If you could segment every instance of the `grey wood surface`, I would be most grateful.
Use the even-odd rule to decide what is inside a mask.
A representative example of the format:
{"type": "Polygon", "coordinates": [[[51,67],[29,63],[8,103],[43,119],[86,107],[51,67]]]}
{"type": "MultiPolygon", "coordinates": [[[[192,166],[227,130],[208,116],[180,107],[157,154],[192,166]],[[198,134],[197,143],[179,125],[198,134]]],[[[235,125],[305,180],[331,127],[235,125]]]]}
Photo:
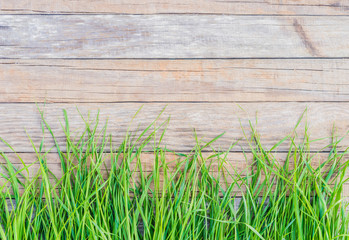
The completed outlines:
{"type": "Polygon", "coordinates": [[[349,57],[349,16],[328,17],[302,16],[295,17],[283,16],[242,16],[220,15],[0,15],[0,58],[163,58],[290,58],[329,57],[333,58],[349,57]]]}

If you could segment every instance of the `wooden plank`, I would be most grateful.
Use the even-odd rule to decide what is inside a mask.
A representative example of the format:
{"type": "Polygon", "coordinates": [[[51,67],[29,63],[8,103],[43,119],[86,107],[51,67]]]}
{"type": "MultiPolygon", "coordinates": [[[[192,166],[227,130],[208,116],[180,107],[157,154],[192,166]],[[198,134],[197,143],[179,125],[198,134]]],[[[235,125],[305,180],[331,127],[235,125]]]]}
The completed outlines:
{"type": "Polygon", "coordinates": [[[14,13],[18,14],[53,13],[68,13],[66,14],[77,13],[81,14],[88,13],[113,13],[144,14],[167,13],[175,13],[228,14],[276,14],[295,15],[299,14],[304,15],[348,15],[349,2],[346,0],[285,0],[281,1],[277,0],[271,0],[265,1],[261,0],[247,1],[241,1],[237,0],[229,1],[225,0],[219,1],[172,0],[161,0],[157,1],[147,0],[131,0],[127,1],[109,0],[99,0],[101,1],[85,0],[72,1],[56,0],[53,2],[38,0],[19,0],[15,1],[7,0],[2,0],[0,4],[0,14],[14,13]]]}
{"type": "MultiPolygon", "coordinates": [[[[24,163],[31,173],[38,171],[40,166],[36,153],[6,153],[5,155],[10,162],[18,169],[23,169],[23,173],[27,172],[24,165],[24,163]]],[[[46,163],[49,165],[49,169],[55,169],[54,173],[57,177],[61,177],[60,173],[61,171],[61,161],[57,152],[52,152],[45,155],[46,159],[46,163]]],[[[153,171],[155,157],[154,153],[142,153],[139,157],[142,167],[143,171],[148,172],[153,171]]],[[[111,163],[115,161],[116,154],[107,153],[103,153],[103,165],[100,167],[105,170],[111,168],[111,163]]],[[[170,169],[174,169],[178,161],[183,158],[169,152],[166,156],[166,161],[170,169]]],[[[137,164],[137,157],[130,164],[130,169],[134,170],[138,168],[137,164]]],[[[0,155],[0,164],[6,164],[7,163],[4,157],[0,155]]],[[[73,159],[72,155],[70,159],[74,164],[78,164],[78,159],[73,159]]],[[[117,164],[121,164],[123,160],[122,154],[118,159],[117,164]]],[[[90,165],[91,158],[89,162],[90,165]]],[[[33,176],[32,174],[28,176],[33,176]]]]}
{"type": "MultiPolygon", "coordinates": [[[[233,179],[232,177],[239,173],[241,177],[246,176],[246,170],[251,166],[253,158],[252,154],[248,153],[246,154],[234,152],[230,152],[224,160],[225,162],[222,166],[222,159],[218,165],[218,158],[206,159],[214,153],[204,153],[202,161],[206,162],[208,166],[211,165],[210,169],[213,177],[221,179],[223,188],[228,184],[229,185],[233,183],[233,179]],[[222,171],[225,173],[223,178],[222,171]],[[221,169],[218,172],[218,167],[221,169]]],[[[36,154],[32,153],[19,153],[20,156],[25,164],[28,165],[32,164],[32,166],[28,168],[29,172],[29,179],[32,179],[36,174],[40,167],[38,163],[36,163],[36,154]]],[[[55,153],[49,153],[47,156],[48,167],[58,179],[62,177],[60,162],[58,155],[55,153]]],[[[154,155],[150,153],[143,153],[140,158],[145,175],[149,175],[153,169],[154,165],[154,155]]],[[[169,153],[165,155],[168,166],[167,170],[169,174],[175,171],[177,162],[184,159],[169,153]]],[[[309,153],[313,157],[312,161],[312,165],[314,168],[328,159],[328,153],[322,152],[320,153],[309,153]]],[[[19,169],[23,168],[23,165],[14,153],[5,154],[11,162],[19,169]]],[[[273,153],[272,155],[279,164],[283,164],[285,161],[287,153],[273,153]]],[[[101,169],[103,176],[107,177],[107,172],[105,166],[109,169],[111,165],[110,159],[108,157],[109,154],[106,154],[105,164],[101,169]]],[[[344,190],[344,195],[349,197],[349,187],[346,183],[344,190]]],[[[139,181],[139,173],[137,169],[134,175],[135,181],[139,181]]],[[[5,180],[4,178],[0,177],[0,187],[4,184],[5,180]]],[[[164,180],[164,176],[162,174],[162,170],[160,169],[161,184],[164,180]]],[[[137,163],[131,162],[131,169],[135,169],[137,163]]],[[[237,188],[233,191],[239,195],[240,192],[238,188],[237,188]]],[[[25,170],[21,172],[26,176],[28,176],[25,170]]],[[[0,163],[4,162],[4,159],[0,158],[0,163]]],[[[0,173],[4,173],[3,169],[0,168],[0,173]]],[[[348,161],[347,156],[342,160],[348,161]]],[[[289,169],[293,168],[292,162],[289,169]]],[[[324,170],[324,171],[330,167],[328,165],[324,170]]],[[[54,181],[51,176],[52,184],[54,181]]],[[[39,176],[39,181],[42,179],[39,176]]],[[[20,179],[24,182],[23,178],[20,179]]],[[[153,185],[150,186],[154,189],[153,185]]]]}
{"type": "MultiPolygon", "coordinates": [[[[308,131],[312,139],[316,139],[330,136],[334,123],[337,135],[342,136],[349,130],[349,103],[296,103],[292,102],[288,103],[264,102],[266,103],[243,103],[239,104],[231,103],[170,103],[156,125],[171,116],[169,124],[163,142],[168,148],[177,151],[190,151],[195,144],[193,130],[198,134],[199,139],[208,141],[225,131],[224,135],[213,145],[224,150],[239,139],[239,145],[246,149],[248,144],[244,139],[239,120],[249,136],[249,118],[255,126],[254,118],[258,117],[257,129],[262,139],[262,143],[267,147],[271,147],[291,132],[304,110],[308,108],[307,115],[303,118],[308,120],[308,131]]],[[[60,122],[64,122],[62,108],[66,109],[69,115],[72,136],[83,130],[84,124],[76,109],[78,107],[83,116],[87,117],[88,110],[93,120],[98,109],[100,109],[100,121],[102,126],[108,117],[108,133],[112,134],[112,142],[117,146],[123,139],[126,131],[129,127],[134,134],[138,128],[138,133],[152,122],[166,105],[162,103],[150,103],[145,105],[131,125],[130,122],[136,112],[143,104],[125,103],[104,104],[47,104],[45,108],[45,115],[60,145],[64,149],[65,136],[61,129],[60,122]]],[[[13,146],[18,152],[33,152],[24,128],[38,147],[41,140],[41,132],[40,117],[34,104],[0,104],[0,136],[13,146]]],[[[330,143],[330,137],[320,141],[311,142],[313,149],[318,150],[330,143]]],[[[45,133],[47,143],[46,150],[50,149],[54,144],[47,131],[45,133]]],[[[304,126],[304,121],[299,125],[298,139],[301,139],[304,126]]],[[[341,149],[348,147],[349,142],[346,137],[339,146],[341,149]]],[[[285,143],[279,147],[280,151],[287,151],[289,145],[285,143]]],[[[7,152],[11,150],[1,143],[0,150],[7,152]]],[[[233,150],[242,150],[237,145],[233,150]]]]}
{"type": "Polygon", "coordinates": [[[349,59],[286,59],[282,60],[270,59],[202,60],[58,60],[39,60],[0,60],[0,92],[0,102],[100,102],[133,102],[142,101],[151,102],[156,101],[169,102],[173,101],[180,102],[191,101],[189,102],[248,101],[349,101],[349,59]]]}
{"type": "Polygon", "coordinates": [[[349,16],[327,17],[246,16],[218,15],[0,15],[0,22],[0,58],[290,58],[313,57],[349,57],[349,27],[349,16]]]}
{"type": "MultiPolygon", "coordinates": [[[[239,173],[243,174],[240,176],[245,176],[244,171],[249,168],[253,162],[253,153],[231,152],[226,155],[222,154],[214,157],[211,157],[217,153],[209,152],[204,152],[199,161],[206,162],[211,169],[213,173],[223,170],[232,174],[239,173]]],[[[20,173],[26,174],[26,166],[29,171],[29,177],[33,177],[40,167],[36,153],[18,153],[18,155],[14,153],[6,153],[5,155],[10,162],[19,170],[24,170],[20,173]]],[[[49,168],[58,178],[61,177],[61,162],[57,153],[54,152],[46,154],[46,162],[49,168]]],[[[152,172],[154,169],[155,161],[155,157],[154,153],[142,153],[139,157],[144,172],[152,172]]],[[[185,160],[185,157],[179,156],[169,152],[164,155],[169,172],[173,171],[176,167],[178,163],[185,160]]],[[[329,153],[327,152],[308,152],[309,156],[312,157],[312,166],[317,167],[328,159],[329,153]]],[[[284,164],[288,153],[286,152],[274,152],[269,154],[271,160],[275,159],[280,165],[284,164]]],[[[103,170],[111,168],[111,163],[114,162],[114,158],[111,158],[111,153],[104,153],[103,162],[101,169],[103,170]]],[[[138,171],[137,160],[135,158],[130,164],[130,169],[138,171]]],[[[6,160],[0,155],[0,164],[6,165],[6,160]]],[[[121,156],[116,164],[121,164],[123,160],[121,156]]],[[[343,161],[348,159],[348,156],[344,156],[343,161]]],[[[74,164],[78,163],[77,159],[73,160],[74,164]]],[[[293,169],[293,164],[291,161],[290,169],[293,169]]],[[[3,168],[0,171],[3,172],[3,168]]],[[[187,154],[190,155],[189,151],[187,154]]]]}

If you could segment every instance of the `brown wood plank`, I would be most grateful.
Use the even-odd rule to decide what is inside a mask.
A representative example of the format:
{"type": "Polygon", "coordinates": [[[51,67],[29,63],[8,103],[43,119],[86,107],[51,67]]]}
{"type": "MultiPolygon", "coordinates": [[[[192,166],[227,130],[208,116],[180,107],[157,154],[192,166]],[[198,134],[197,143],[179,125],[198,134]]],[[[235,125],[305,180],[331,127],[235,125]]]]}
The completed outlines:
{"type": "Polygon", "coordinates": [[[277,0],[271,0],[265,1],[261,0],[245,1],[234,0],[210,1],[180,0],[161,0],[157,1],[147,0],[131,0],[127,1],[109,0],[102,0],[98,1],[88,0],[69,1],[59,0],[54,2],[38,0],[32,0],[28,1],[20,0],[15,1],[9,0],[3,0],[0,4],[0,14],[17,13],[15,14],[48,13],[74,13],[123,13],[134,14],[177,13],[199,13],[204,14],[208,13],[219,14],[276,14],[295,15],[299,14],[304,15],[344,15],[348,14],[349,2],[346,0],[285,0],[281,1],[277,0]]]}
{"type": "MultiPolygon", "coordinates": [[[[242,176],[245,176],[244,171],[249,168],[253,162],[253,153],[231,152],[227,154],[223,153],[218,156],[212,157],[218,153],[204,152],[198,161],[206,162],[213,172],[224,171],[233,174],[238,173],[242,173],[242,176]]],[[[36,153],[6,153],[5,155],[10,162],[19,170],[22,169],[21,173],[26,174],[26,166],[29,171],[31,178],[39,170],[40,166],[36,153]]],[[[46,154],[46,160],[48,167],[57,177],[61,177],[61,163],[57,153],[50,153],[46,154]]],[[[155,153],[142,153],[139,157],[144,172],[150,172],[154,170],[155,160],[155,153]]],[[[185,160],[185,158],[168,152],[164,155],[167,163],[168,171],[173,171],[178,163],[185,160]]],[[[312,157],[312,166],[317,167],[328,159],[329,153],[327,152],[308,152],[309,156],[312,157]]],[[[284,164],[288,153],[286,152],[273,152],[269,154],[271,160],[274,158],[280,165],[284,164]]],[[[111,168],[111,162],[114,161],[110,153],[104,153],[103,162],[101,169],[103,170],[111,168]]],[[[136,158],[130,164],[130,169],[138,171],[137,160],[136,158]]],[[[6,166],[6,161],[4,157],[0,155],[0,164],[6,166]]],[[[118,165],[123,161],[122,156],[118,159],[118,165]]],[[[290,169],[293,169],[293,164],[291,159],[290,169]]],[[[72,163],[76,164],[79,162],[75,159],[72,163]]],[[[348,156],[344,156],[343,161],[348,159],[348,156]]],[[[187,152],[188,156],[192,153],[187,152]]]]}
{"type": "MultiPolygon", "coordinates": [[[[40,166],[38,159],[37,153],[11,153],[6,153],[4,154],[11,163],[18,169],[23,169],[22,173],[25,173],[26,171],[25,167],[27,167],[31,173],[38,171],[40,166]]],[[[61,167],[61,161],[57,152],[52,152],[45,155],[46,164],[47,162],[49,169],[55,169],[54,174],[57,174],[57,177],[60,177],[61,167]]],[[[154,153],[142,153],[139,157],[142,167],[143,171],[148,172],[152,172],[154,165],[154,160],[155,156],[154,153]]],[[[100,167],[103,169],[111,169],[111,162],[114,162],[116,155],[109,153],[103,153],[103,165],[100,167]]],[[[178,161],[183,158],[171,153],[166,153],[166,161],[169,167],[173,169],[178,161]]],[[[130,164],[130,169],[134,171],[137,167],[138,169],[136,157],[130,164]]],[[[0,164],[6,165],[7,163],[4,157],[0,155],[0,164]]],[[[69,160],[73,161],[73,164],[78,164],[78,160],[73,158],[72,154],[69,160]]],[[[122,154],[118,160],[118,164],[122,163],[123,159],[122,154]]],[[[242,157],[239,153],[236,153],[237,156],[242,157]]],[[[205,153],[205,156],[210,153],[205,153]]]]}
{"type": "MultiPolygon", "coordinates": [[[[226,150],[234,142],[240,139],[239,145],[247,149],[247,143],[244,139],[240,126],[239,120],[249,136],[249,118],[255,126],[255,117],[258,117],[257,129],[262,139],[262,143],[267,147],[271,147],[291,132],[304,110],[308,108],[307,116],[303,118],[308,120],[308,131],[313,139],[331,136],[331,131],[335,123],[337,135],[342,136],[349,130],[349,103],[297,103],[289,102],[285,103],[267,102],[265,103],[243,103],[239,104],[231,103],[170,103],[157,124],[158,127],[161,121],[172,116],[163,142],[170,149],[177,151],[190,151],[195,144],[193,131],[194,127],[200,139],[208,141],[225,131],[225,135],[213,145],[226,150]]],[[[64,122],[62,108],[67,109],[70,121],[70,126],[73,136],[85,126],[76,109],[77,106],[81,113],[86,117],[89,110],[93,119],[99,108],[101,126],[108,117],[108,133],[112,133],[112,142],[116,145],[120,144],[132,118],[142,104],[130,103],[101,104],[47,104],[45,108],[45,115],[47,120],[56,136],[57,140],[64,150],[65,138],[59,122],[64,122]]],[[[34,104],[0,104],[0,136],[7,141],[19,152],[33,152],[24,128],[38,147],[42,136],[41,132],[40,117],[34,104]]],[[[150,103],[145,105],[130,127],[132,131],[145,129],[156,117],[166,105],[162,103],[150,103]]],[[[310,143],[314,150],[318,150],[331,142],[327,139],[310,143]]],[[[46,130],[47,151],[52,147],[52,140],[46,130]]],[[[349,140],[345,138],[340,145],[342,149],[348,147],[349,140]]],[[[298,138],[301,139],[305,121],[299,127],[298,138]]],[[[286,143],[280,146],[279,151],[285,151],[289,148],[286,143]]],[[[10,150],[2,143],[0,149],[5,152],[10,150]]],[[[233,150],[241,150],[238,146],[233,150]]]]}
{"type": "MultiPolygon", "coordinates": [[[[219,164],[219,171],[218,168],[218,159],[216,158],[206,159],[213,154],[211,153],[203,153],[204,160],[207,164],[211,164],[211,173],[213,177],[220,178],[222,182],[222,186],[228,185],[233,183],[233,176],[238,176],[235,174],[241,174],[240,176],[246,176],[246,170],[252,165],[252,154],[248,153],[244,154],[243,153],[231,152],[226,156],[224,165],[219,164]],[[224,176],[222,175],[222,171],[224,172],[224,176]]],[[[38,163],[36,163],[36,154],[32,153],[19,153],[20,157],[26,165],[34,164],[28,168],[29,172],[29,179],[32,179],[36,174],[40,167],[38,163]]],[[[49,153],[47,156],[48,167],[57,178],[61,178],[62,175],[59,157],[56,153],[49,153]]],[[[154,166],[154,155],[150,153],[143,153],[140,158],[145,174],[146,175],[150,174],[154,166]]],[[[176,163],[182,159],[184,159],[169,153],[165,155],[168,166],[167,172],[172,173],[176,168],[176,163]]],[[[323,152],[321,153],[309,153],[312,157],[312,166],[315,167],[327,160],[328,154],[323,152]]],[[[5,154],[18,170],[23,168],[23,165],[15,154],[11,153],[5,154]]],[[[274,153],[269,156],[274,156],[277,162],[282,165],[285,161],[287,153],[274,153]]],[[[109,169],[111,165],[110,164],[109,154],[106,154],[105,165],[101,168],[103,176],[107,177],[107,172],[104,166],[105,166],[109,169]]],[[[349,187],[346,183],[344,189],[344,196],[349,196],[349,187]]],[[[134,175],[136,181],[139,180],[139,173],[137,170],[134,175]]],[[[0,186],[6,182],[5,178],[0,177],[0,186]]],[[[132,162],[131,165],[131,169],[136,168],[136,163],[132,162]]],[[[161,184],[163,184],[164,178],[160,171],[161,184]]],[[[234,193],[240,194],[240,190],[236,187],[234,193]]],[[[0,164],[4,163],[4,159],[0,156],[0,164]]],[[[28,176],[25,170],[20,173],[28,176]]],[[[0,166],[0,173],[5,172],[0,166]]],[[[53,177],[50,177],[53,184],[54,182],[53,177]]],[[[24,180],[21,176],[20,178],[24,183],[24,180]]],[[[291,162],[290,170],[293,167],[291,162]]],[[[345,156],[343,160],[348,160],[345,156]]],[[[328,165],[324,170],[328,169],[328,165]]],[[[39,176],[39,181],[42,179],[39,176]]],[[[153,185],[150,186],[154,189],[153,185]]]]}
{"type": "Polygon", "coordinates": [[[273,59],[217,60],[67,60],[0,60],[0,102],[100,102],[134,102],[139,101],[186,102],[248,101],[349,101],[349,59],[291,59],[277,60],[273,59]]]}
{"type": "Polygon", "coordinates": [[[349,39],[349,16],[327,17],[310,16],[306,17],[272,16],[243,16],[221,15],[173,15],[168,15],[0,15],[0,58],[280,58],[327,57],[332,58],[349,57],[349,45],[347,39],[349,39]]]}

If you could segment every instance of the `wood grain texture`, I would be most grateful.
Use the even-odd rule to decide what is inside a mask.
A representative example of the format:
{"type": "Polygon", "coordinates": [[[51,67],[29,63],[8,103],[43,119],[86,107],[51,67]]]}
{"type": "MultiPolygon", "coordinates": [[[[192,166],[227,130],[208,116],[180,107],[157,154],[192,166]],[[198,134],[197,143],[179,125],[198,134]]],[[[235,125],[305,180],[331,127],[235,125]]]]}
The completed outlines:
{"type": "MultiPolygon", "coordinates": [[[[25,167],[28,167],[29,172],[31,172],[31,176],[38,170],[40,165],[38,159],[37,153],[12,153],[4,153],[7,159],[18,169],[23,169],[23,173],[27,172],[26,171],[25,167]]],[[[58,177],[60,177],[61,167],[61,161],[57,152],[50,152],[45,155],[45,160],[48,165],[49,169],[51,169],[50,166],[56,169],[52,172],[58,177]]],[[[154,153],[144,153],[139,154],[139,158],[144,172],[149,172],[153,171],[155,155],[154,153]]],[[[103,169],[111,169],[111,162],[115,162],[115,154],[108,153],[104,152],[102,157],[104,164],[100,167],[103,169]]],[[[172,153],[166,153],[166,161],[170,169],[174,169],[177,162],[183,158],[179,156],[172,153]]],[[[137,170],[137,158],[135,158],[134,161],[130,162],[130,170],[137,170]]],[[[243,155],[240,153],[231,153],[231,159],[235,159],[237,156],[242,157],[239,161],[243,160],[243,155]]],[[[73,164],[78,164],[78,159],[74,158],[74,154],[71,154],[69,159],[71,160],[73,164]]],[[[117,162],[120,166],[124,158],[121,153],[117,162]]],[[[0,156],[0,164],[6,164],[6,159],[2,156],[0,156]]],[[[209,153],[204,153],[204,156],[208,156],[209,153]]],[[[91,159],[88,159],[89,164],[91,163],[91,159]]],[[[44,154],[39,155],[43,156],[44,154]]],[[[92,160],[95,161],[95,159],[92,160]]]]}
{"type": "MultiPolygon", "coordinates": [[[[211,157],[216,153],[208,152],[203,152],[200,161],[205,162],[210,166],[211,172],[216,172],[224,170],[232,174],[236,173],[242,173],[241,177],[247,175],[243,172],[247,169],[250,168],[253,162],[253,153],[229,152],[225,158],[223,153],[219,159],[216,157],[211,157]],[[224,163],[222,163],[222,158],[224,158],[224,163]]],[[[40,166],[36,153],[6,153],[5,156],[18,170],[24,169],[21,173],[26,174],[26,166],[29,171],[29,177],[35,176],[35,173],[39,170],[40,166]]],[[[61,162],[57,153],[52,152],[45,155],[48,167],[57,177],[61,177],[61,162]]],[[[155,162],[155,153],[142,153],[139,157],[144,172],[151,172],[154,170],[155,162]]],[[[176,169],[176,165],[180,162],[185,160],[185,158],[168,152],[164,155],[166,160],[167,167],[170,172],[176,169]]],[[[316,153],[310,152],[309,155],[312,159],[311,163],[313,167],[317,167],[328,159],[328,152],[318,152],[316,153]]],[[[281,165],[285,163],[288,152],[274,152],[269,154],[270,159],[274,159],[281,165]]],[[[110,153],[103,153],[103,163],[101,169],[110,169],[111,163],[114,159],[115,155],[111,155],[110,153]]],[[[137,164],[137,160],[135,157],[134,161],[130,162],[130,170],[134,170],[139,171],[137,164]]],[[[6,160],[0,155],[0,164],[6,164],[6,160]]],[[[77,159],[73,160],[73,156],[69,159],[75,164],[79,163],[77,159]]],[[[123,160],[122,156],[120,156],[117,164],[121,164],[123,160]]],[[[343,161],[348,158],[348,156],[344,156],[343,161]]],[[[292,170],[294,166],[290,164],[290,169],[292,170]]],[[[187,154],[191,155],[188,151],[187,154]]]]}
{"type": "Polygon", "coordinates": [[[0,58],[281,58],[326,57],[330,58],[349,57],[349,16],[327,17],[246,16],[216,15],[176,15],[0,15],[0,58]]]}
{"type": "Polygon", "coordinates": [[[160,0],[156,1],[148,0],[131,0],[127,1],[113,0],[102,0],[98,1],[90,0],[64,1],[66,0],[45,1],[39,0],[19,0],[15,1],[9,0],[2,0],[0,4],[0,14],[17,13],[15,14],[48,13],[66,13],[71,14],[78,13],[82,14],[87,13],[99,13],[144,14],[167,13],[180,13],[223,14],[260,14],[311,15],[344,15],[348,14],[349,4],[347,0],[285,0],[281,1],[277,0],[255,0],[251,1],[229,0],[217,0],[213,1],[207,0],[200,1],[190,0],[160,0]]]}
{"type": "MultiPolygon", "coordinates": [[[[170,122],[163,142],[170,149],[178,151],[189,151],[195,145],[193,131],[194,127],[200,139],[208,141],[225,131],[225,135],[213,145],[217,148],[226,149],[235,141],[240,140],[238,145],[246,148],[247,144],[240,127],[239,118],[248,135],[249,119],[255,124],[255,117],[258,117],[257,129],[262,139],[262,143],[267,147],[271,147],[291,132],[304,110],[308,108],[307,116],[309,131],[312,140],[330,136],[335,123],[337,135],[342,136],[349,130],[349,103],[284,103],[269,102],[265,103],[243,103],[239,105],[232,103],[169,103],[159,122],[171,116],[170,122]]],[[[38,147],[41,137],[40,117],[34,104],[0,104],[0,136],[11,144],[17,151],[26,152],[33,152],[24,128],[38,147]]],[[[112,141],[115,145],[120,144],[132,118],[142,104],[127,103],[104,104],[78,104],[77,106],[82,114],[86,117],[89,110],[91,114],[91,120],[99,108],[101,125],[108,117],[108,133],[112,134],[112,141]]],[[[63,120],[62,108],[67,109],[70,121],[70,128],[77,131],[71,133],[75,135],[85,125],[75,108],[76,104],[48,104],[45,108],[45,114],[47,121],[51,126],[60,145],[64,147],[65,138],[60,125],[63,120]]],[[[150,103],[145,105],[133,123],[131,129],[132,131],[145,129],[161,111],[165,105],[161,103],[150,103]]],[[[330,143],[330,138],[311,143],[314,150],[318,150],[330,143]]],[[[52,146],[52,141],[46,130],[47,150],[52,146]]],[[[349,146],[349,142],[347,138],[338,146],[342,149],[349,146]]],[[[299,127],[299,134],[297,138],[301,139],[304,126],[304,121],[299,127]]],[[[280,151],[288,150],[288,143],[279,146],[280,151]]],[[[7,147],[1,144],[0,151],[10,151],[7,147]]],[[[234,150],[241,150],[237,145],[234,150]]]]}
{"type": "Polygon", "coordinates": [[[56,59],[54,60],[0,60],[0,102],[68,102],[72,103],[81,102],[135,102],[139,101],[152,102],[156,101],[167,102],[210,102],[229,101],[233,102],[274,101],[349,101],[349,59],[290,59],[278,60],[272,59],[220,60],[62,60],[56,59]]]}
{"type": "MultiPolygon", "coordinates": [[[[246,170],[251,168],[251,164],[253,163],[253,157],[251,153],[245,153],[232,152],[227,155],[224,165],[217,163],[218,159],[216,158],[206,159],[213,153],[204,153],[202,161],[206,162],[210,166],[210,172],[213,177],[222,179],[222,187],[225,188],[224,180],[229,185],[233,183],[233,176],[239,175],[243,177],[246,176],[246,170]]],[[[36,176],[39,182],[42,177],[37,177],[37,173],[40,167],[40,165],[36,163],[36,155],[33,153],[21,153],[19,154],[23,161],[27,166],[32,165],[28,168],[29,172],[29,176],[25,169],[21,171],[24,167],[16,155],[12,153],[5,154],[13,164],[23,175],[32,179],[36,176]]],[[[59,180],[62,176],[60,161],[58,155],[54,153],[49,153],[47,156],[47,166],[59,180]]],[[[145,175],[150,175],[153,170],[154,164],[154,155],[150,153],[144,153],[139,157],[142,163],[142,167],[145,175]]],[[[173,173],[176,169],[176,164],[184,159],[169,153],[165,155],[166,162],[168,163],[167,168],[168,173],[173,173]]],[[[309,153],[312,158],[311,165],[315,168],[328,159],[328,153],[309,153]]],[[[281,166],[285,161],[287,153],[273,153],[272,155],[281,166]]],[[[130,168],[135,170],[134,177],[136,183],[139,179],[139,171],[137,170],[135,162],[131,162],[130,168]]],[[[105,154],[105,166],[109,169],[111,165],[110,162],[110,158],[109,154],[105,154]]],[[[344,196],[349,196],[349,184],[345,184],[343,191],[344,196]]],[[[108,175],[106,168],[102,167],[101,172],[106,179],[108,175]]],[[[161,184],[164,180],[164,177],[162,173],[162,168],[160,168],[160,178],[161,184]]],[[[241,194],[240,190],[236,187],[234,191],[238,196],[241,194]]],[[[3,184],[7,181],[2,177],[0,177],[0,184],[3,184]]],[[[4,159],[0,157],[0,164],[4,162],[4,159]]],[[[3,174],[4,170],[0,167],[0,173],[3,174]]],[[[329,166],[325,166],[324,171],[328,170],[329,166]]],[[[24,177],[19,177],[23,183],[24,181],[24,177]]],[[[50,177],[53,184],[54,182],[53,177],[50,177]]],[[[289,169],[293,169],[292,163],[289,169]]],[[[150,188],[154,189],[153,184],[150,188]]],[[[344,157],[343,161],[348,159],[344,157]]]]}

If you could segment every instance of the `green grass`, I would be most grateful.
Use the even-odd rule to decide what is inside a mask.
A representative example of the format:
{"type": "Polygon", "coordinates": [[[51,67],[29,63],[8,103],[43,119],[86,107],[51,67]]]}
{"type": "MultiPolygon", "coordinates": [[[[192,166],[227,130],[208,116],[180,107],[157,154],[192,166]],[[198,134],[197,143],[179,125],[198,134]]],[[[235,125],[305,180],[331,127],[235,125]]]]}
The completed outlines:
{"type": "Polygon", "coordinates": [[[85,121],[84,131],[77,136],[71,132],[66,111],[64,112],[65,122],[61,125],[66,135],[66,146],[59,146],[51,129],[40,111],[43,120],[42,131],[48,131],[56,144],[53,149],[46,150],[43,138],[38,147],[31,141],[36,154],[33,164],[40,164],[40,170],[30,180],[27,176],[32,164],[26,165],[18,155],[23,164],[22,168],[15,168],[3,152],[2,156],[6,161],[2,165],[1,177],[7,182],[1,185],[0,202],[0,239],[201,239],[349,239],[347,204],[343,194],[343,187],[347,180],[346,173],[348,165],[346,158],[347,151],[338,151],[337,147],[342,139],[333,138],[332,144],[323,148],[327,150],[327,158],[319,164],[319,152],[311,151],[306,126],[304,140],[300,143],[296,143],[297,136],[294,131],[269,149],[264,148],[256,130],[251,126],[252,137],[245,137],[250,146],[243,150],[249,168],[239,171],[226,169],[229,165],[228,154],[236,143],[230,148],[223,151],[216,150],[211,146],[221,135],[209,142],[201,142],[194,133],[195,146],[189,153],[175,153],[170,150],[160,147],[168,121],[157,123],[158,119],[137,136],[128,132],[120,146],[113,146],[111,139],[107,134],[106,124],[100,127],[98,115],[93,122],[85,121]],[[48,154],[56,150],[61,162],[62,178],[56,178],[49,169],[47,163],[48,154]],[[289,151],[281,161],[277,160],[274,153],[280,144],[290,143],[289,151]],[[146,153],[153,155],[152,172],[146,171],[142,157],[146,153]],[[170,154],[174,154],[179,158],[173,163],[167,159],[170,154]],[[248,152],[252,152],[253,160],[248,160],[248,152]],[[107,175],[103,173],[109,165],[107,175]]]}

